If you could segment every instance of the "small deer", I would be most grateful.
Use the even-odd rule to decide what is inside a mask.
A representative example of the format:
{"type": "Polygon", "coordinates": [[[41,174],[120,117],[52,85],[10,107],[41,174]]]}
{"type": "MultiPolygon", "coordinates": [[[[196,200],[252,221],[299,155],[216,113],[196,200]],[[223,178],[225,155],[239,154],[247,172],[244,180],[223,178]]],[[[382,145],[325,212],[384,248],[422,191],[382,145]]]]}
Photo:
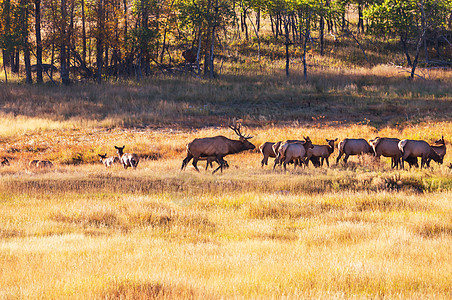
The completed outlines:
{"type": "Polygon", "coordinates": [[[104,154],[98,154],[98,155],[100,158],[100,162],[104,164],[106,168],[107,167],[111,167],[113,164],[117,163],[120,163],[120,161],[119,157],[115,156],[114,156],[107,158],[107,154],[106,153],[104,154]]]}
{"type": "Polygon", "coordinates": [[[117,150],[118,157],[120,161],[126,170],[129,167],[136,168],[139,162],[139,158],[137,154],[133,153],[124,153],[123,151],[125,147],[126,146],[120,147],[115,146],[115,147],[117,150]]]}

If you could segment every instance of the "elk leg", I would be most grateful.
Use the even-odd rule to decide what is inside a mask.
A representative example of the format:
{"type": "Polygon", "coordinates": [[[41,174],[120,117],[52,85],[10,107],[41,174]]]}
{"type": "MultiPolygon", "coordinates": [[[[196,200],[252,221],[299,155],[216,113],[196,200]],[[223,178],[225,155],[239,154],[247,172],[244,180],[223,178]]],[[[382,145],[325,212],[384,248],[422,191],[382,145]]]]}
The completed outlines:
{"type": "Polygon", "coordinates": [[[347,163],[347,161],[350,155],[346,154],[343,161],[345,162],[343,163],[347,163]]]}
{"type": "Polygon", "coordinates": [[[275,159],[273,168],[274,170],[276,166],[279,162],[280,160],[280,155],[279,152],[275,159]]]}
{"type": "Polygon", "coordinates": [[[343,153],[344,152],[339,151],[338,156],[336,160],[336,164],[338,164],[341,157],[342,157],[343,153]]]}
{"type": "Polygon", "coordinates": [[[219,163],[219,167],[212,172],[212,174],[214,174],[220,169],[222,173],[223,169],[223,165],[224,167],[225,163],[227,164],[221,156],[217,156],[216,162],[217,161],[219,163]]]}
{"type": "Polygon", "coordinates": [[[193,157],[190,153],[188,153],[186,158],[183,161],[182,165],[181,170],[184,170],[187,165],[189,162],[193,157]]]}
{"type": "Polygon", "coordinates": [[[197,157],[193,157],[193,161],[192,164],[194,167],[196,171],[200,172],[197,166],[197,163],[199,159],[197,157]]]}

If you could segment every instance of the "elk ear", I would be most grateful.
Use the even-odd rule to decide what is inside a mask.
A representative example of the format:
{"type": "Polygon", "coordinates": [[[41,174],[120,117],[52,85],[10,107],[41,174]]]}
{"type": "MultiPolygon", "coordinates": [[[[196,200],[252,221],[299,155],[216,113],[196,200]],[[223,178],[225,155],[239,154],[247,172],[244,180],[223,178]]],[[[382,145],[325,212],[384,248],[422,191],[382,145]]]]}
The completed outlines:
{"type": "Polygon", "coordinates": [[[335,138],[334,141],[336,142],[338,139],[339,138],[335,138]]]}
{"type": "Polygon", "coordinates": [[[114,145],[115,149],[119,149],[119,147],[115,146],[114,145]]]}

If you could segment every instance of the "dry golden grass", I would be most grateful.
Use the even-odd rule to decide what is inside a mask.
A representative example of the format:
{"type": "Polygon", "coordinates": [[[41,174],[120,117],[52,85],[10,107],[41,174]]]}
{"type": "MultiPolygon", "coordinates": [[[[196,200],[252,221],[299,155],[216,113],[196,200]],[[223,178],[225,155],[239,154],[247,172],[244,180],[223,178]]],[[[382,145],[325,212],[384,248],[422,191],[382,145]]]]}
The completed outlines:
{"type": "Polygon", "coordinates": [[[0,157],[8,157],[12,164],[0,168],[0,298],[105,299],[329,298],[449,299],[452,292],[452,177],[449,153],[441,167],[434,162],[431,169],[391,170],[388,158],[377,162],[369,157],[359,160],[353,156],[347,165],[335,164],[336,150],[330,160],[331,167],[278,170],[260,166],[261,155],[257,151],[227,156],[230,167],[221,174],[212,175],[210,170],[196,173],[190,164],[184,172],[179,172],[185,153],[185,144],[195,138],[218,135],[235,138],[234,133],[225,126],[229,118],[240,116],[256,147],[264,142],[307,137],[322,145],[326,138],[356,137],[369,139],[377,136],[422,139],[432,142],[443,135],[449,148],[452,137],[450,72],[435,71],[438,81],[407,81],[405,74],[390,66],[341,68],[329,57],[319,58],[308,82],[303,82],[298,64],[290,80],[281,75],[282,65],[263,60],[261,70],[254,59],[225,67],[221,80],[207,81],[190,78],[157,78],[138,84],[120,82],[100,85],[78,84],[69,87],[0,85],[0,121],[8,126],[0,127],[0,157]],[[98,162],[98,153],[115,154],[113,145],[126,146],[126,151],[138,153],[142,158],[136,170],[125,170],[118,165],[108,169],[98,162]],[[54,163],[54,168],[42,169],[30,168],[27,163],[33,159],[48,159],[54,163]]]}
{"type": "MultiPolygon", "coordinates": [[[[393,171],[387,160],[377,163],[366,157],[364,166],[355,158],[351,158],[348,166],[334,165],[330,168],[290,170],[286,173],[260,167],[260,153],[252,152],[226,157],[231,167],[221,174],[196,173],[190,165],[185,172],[179,171],[184,152],[184,144],[195,137],[222,134],[233,138],[233,131],[223,128],[207,128],[194,131],[104,129],[34,130],[33,140],[47,140],[47,150],[38,152],[40,157],[54,157],[55,168],[39,170],[27,168],[26,162],[34,155],[19,148],[30,136],[5,137],[4,148],[18,147],[11,165],[0,169],[0,298],[142,299],[261,298],[425,298],[448,299],[451,293],[452,197],[452,174],[445,165],[426,170],[393,171]],[[120,165],[108,169],[99,163],[67,164],[63,153],[82,153],[84,158],[100,149],[112,154],[112,144],[124,144],[140,154],[158,153],[150,159],[143,159],[136,170],[124,170],[120,165]]],[[[367,138],[382,133],[393,135],[392,129],[377,130],[367,125],[345,126],[247,128],[256,142],[309,135],[315,141],[321,142],[324,137],[358,136],[367,138]]],[[[432,139],[438,128],[448,129],[449,123],[419,125],[432,139]]],[[[407,128],[396,133],[415,134],[416,128],[407,128]]],[[[444,137],[449,138],[451,131],[447,130],[444,137]]]]}

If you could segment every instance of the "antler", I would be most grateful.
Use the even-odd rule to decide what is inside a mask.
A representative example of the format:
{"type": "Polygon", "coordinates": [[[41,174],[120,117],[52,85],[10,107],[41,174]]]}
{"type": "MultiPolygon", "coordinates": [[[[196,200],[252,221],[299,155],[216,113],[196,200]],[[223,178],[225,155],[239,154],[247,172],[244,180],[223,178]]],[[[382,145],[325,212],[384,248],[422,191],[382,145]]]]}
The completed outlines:
{"type": "Polygon", "coordinates": [[[234,131],[238,136],[243,138],[245,139],[249,139],[253,137],[249,135],[245,136],[241,133],[241,124],[242,120],[237,120],[235,117],[232,122],[233,123],[232,125],[228,125],[228,127],[234,131]]]}

